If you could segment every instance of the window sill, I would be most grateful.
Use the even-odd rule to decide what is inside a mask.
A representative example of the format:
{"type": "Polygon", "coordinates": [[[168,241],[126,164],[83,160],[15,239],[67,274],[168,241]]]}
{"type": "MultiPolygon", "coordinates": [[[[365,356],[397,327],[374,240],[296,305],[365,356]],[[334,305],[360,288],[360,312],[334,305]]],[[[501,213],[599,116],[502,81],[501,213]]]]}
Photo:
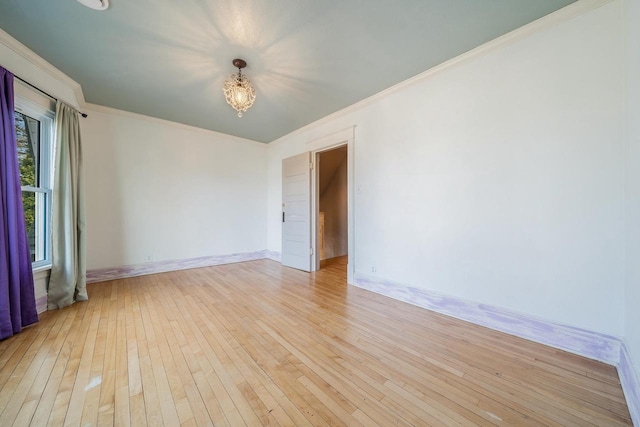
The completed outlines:
{"type": "Polygon", "coordinates": [[[42,265],[32,268],[32,270],[34,274],[42,272],[51,270],[52,266],[51,264],[45,264],[47,265],[42,265]]]}

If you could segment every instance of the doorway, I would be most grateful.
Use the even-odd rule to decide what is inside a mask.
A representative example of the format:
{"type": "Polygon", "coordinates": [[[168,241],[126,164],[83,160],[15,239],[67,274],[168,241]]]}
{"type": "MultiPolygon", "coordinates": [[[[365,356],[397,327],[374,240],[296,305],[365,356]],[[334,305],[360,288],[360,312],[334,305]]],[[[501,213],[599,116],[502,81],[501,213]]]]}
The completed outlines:
{"type": "MultiPolygon", "coordinates": [[[[318,222],[320,201],[318,155],[346,146],[347,180],[347,226],[341,231],[347,235],[347,248],[348,254],[343,261],[347,262],[347,284],[353,284],[355,268],[355,224],[354,181],[355,125],[305,144],[308,151],[282,159],[282,260],[282,265],[310,272],[320,269],[320,260],[318,246],[318,222]]],[[[358,193],[362,188],[358,187],[358,193]]]]}
{"type": "Polygon", "coordinates": [[[315,153],[316,174],[315,185],[315,206],[314,211],[316,230],[315,236],[316,270],[322,269],[326,266],[337,264],[347,266],[349,249],[348,215],[348,148],[346,144],[321,151],[315,153]]]}

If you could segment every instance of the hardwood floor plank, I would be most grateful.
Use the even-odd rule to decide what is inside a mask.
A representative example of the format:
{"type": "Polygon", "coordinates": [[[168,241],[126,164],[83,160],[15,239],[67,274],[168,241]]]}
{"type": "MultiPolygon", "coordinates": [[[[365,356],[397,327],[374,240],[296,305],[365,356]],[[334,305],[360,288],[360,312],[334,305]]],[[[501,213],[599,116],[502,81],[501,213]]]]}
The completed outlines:
{"type": "Polygon", "coordinates": [[[189,336],[188,331],[186,335],[181,326],[186,321],[182,317],[173,300],[174,295],[162,285],[158,290],[165,302],[160,308],[164,310],[164,315],[169,321],[170,328],[165,330],[165,336],[169,350],[175,363],[178,376],[182,384],[187,403],[183,403],[179,416],[182,421],[189,411],[192,415],[196,424],[201,426],[211,424],[207,409],[203,401],[197,385],[192,375],[192,371],[183,351],[187,341],[184,335],[189,336]],[[186,406],[188,403],[188,411],[186,406]]]}
{"type": "MultiPolygon", "coordinates": [[[[95,306],[99,300],[93,300],[88,302],[78,309],[82,309],[82,316],[78,318],[79,322],[74,322],[72,329],[77,329],[77,335],[74,340],[69,341],[70,349],[68,356],[64,355],[66,364],[65,368],[59,383],[53,406],[48,422],[51,425],[63,425],[70,405],[69,404],[74,387],[75,382],[78,375],[81,364],[85,346],[87,342],[91,343],[96,337],[87,337],[90,328],[95,306]]],[[[83,371],[80,375],[85,375],[83,371]]]]}
{"type": "MultiPolygon", "coordinates": [[[[86,394],[85,399],[85,404],[82,412],[81,425],[97,425],[98,421],[98,415],[102,382],[102,373],[104,365],[104,359],[109,318],[109,306],[110,300],[106,298],[100,298],[103,304],[99,304],[101,314],[95,340],[93,356],[91,364],[89,383],[85,387],[86,394]]],[[[107,286],[96,289],[96,293],[101,293],[110,288],[107,286]]]]}
{"type": "Polygon", "coordinates": [[[87,387],[89,384],[92,364],[100,319],[100,310],[94,309],[91,314],[89,328],[87,332],[87,338],[81,354],[79,364],[74,383],[69,400],[74,403],[68,406],[67,412],[65,418],[65,426],[73,426],[80,425],[84,406],[87,387]]]}
{"type": "MultiPolygon", "coordinates": [[[[34,338],[34,339],[25,350],[23,356],[15,366],[0,393],[0,408],[3,409],[0,416],[0,425],[12,423],[19,409],[16,405],[20,399],[24,399],[23,393],[26,394],[30,385],[35,379],[34,375],[38,371],[43,360],[43,356],[41,351],[41,347],[47,335],[46,331],[42,330],[34,338]]],[[[12,359],[16,358],[21,355],[17,354],[12,359]]]]}
{"type": "MultiPolygon", "coordinates": [[[[20,410],[15,422],[16,426],[22,423],[26,425],[29,423],[36,409],[41,396],[43,388],[45,387],[58,354],[64,341],[65,333],[68,329],[71,323],[69,319],[69,311],[55,319],[48,319],[45,315],[42,321],[37,327],[43,329],[39,333],[47,335],[46,339],[38,351],[38,355],[31,363],[32,366],[38,366],[33,362],[43,358],[43,362],[33,380],[31,386],[26,395],[15,389],[12,397],[13,403],[8,403],[6,407],[20,410]],[[15,408],[23,401],[21,408],[15,408]],[[61,330],[61,334],[51,332],[61,330]],[[28,422],[23,423],[24,419],[28,422]]],[[[24,381],[29,379],[30,375],[26,374],[20,383],[23,387],[29,385],[24,381]]],[[[9,423],[5,418],[2,422],[9,423]]],[[[6,409],[2,414],[7,414],[6,409]]]]}
{"type": "Polygon", "coordinates": [[[0,343],[0,425],[197,426],[295,426],[457,425],[606,426],[632,425],[615,367],[435,313],[347,285],[345,259],[335,259],[321,271],[310,274],[286,268],[269,259],[125,279],[89,285],[90,301],[43,314],[39,323],[0,343]]]}
{"type": "Polygon", "coordinates": [[[187,365],[207,412],[211,422],[217,426],[221,426],[228,425],[227,420],[219,403],[201,367],[201,362],[205,363],[202,359],[202,350],[198,344],[195,336],[194,329],[197,329],[187,309],[181,309],[177,306],[184,318],[184,322],[181,322],[181,330],[184,335],[180,345],[180,350],[184,357],[187,365]]]}
{"type": "Polygon", "coordinates": [[[69,316],[65,326],[56,332],[59,338],[63,339],[62,345],[59,350],[55,355],[56,359],[43,390],[32,390],[32,394],[41,393],[39,402],[35,412],[32,418],[31,425],[36,426],[46,425],[51,415],[62,379],[70,357],[72,345],[80,331],[80,328],[76,326],[80,323],[88,304],[84,304],[70,307],[64,310],[59,310],[46,313],[46,319],[47,323],[64,312],[68,312],[69,316]]]}

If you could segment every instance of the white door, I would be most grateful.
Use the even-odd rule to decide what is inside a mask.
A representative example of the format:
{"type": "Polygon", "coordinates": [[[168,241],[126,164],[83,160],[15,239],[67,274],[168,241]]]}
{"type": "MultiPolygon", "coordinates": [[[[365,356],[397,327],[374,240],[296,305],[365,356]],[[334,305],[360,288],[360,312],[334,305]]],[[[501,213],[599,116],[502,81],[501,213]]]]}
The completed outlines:
{"type": "Polygon", "coordinates": [[[282,160],[282,175],[283,179],[282,190],[282,264],[287,266],[306,271],[311,271],[311,223],[310,219],[311,209],[310,151],[282,160]]]}

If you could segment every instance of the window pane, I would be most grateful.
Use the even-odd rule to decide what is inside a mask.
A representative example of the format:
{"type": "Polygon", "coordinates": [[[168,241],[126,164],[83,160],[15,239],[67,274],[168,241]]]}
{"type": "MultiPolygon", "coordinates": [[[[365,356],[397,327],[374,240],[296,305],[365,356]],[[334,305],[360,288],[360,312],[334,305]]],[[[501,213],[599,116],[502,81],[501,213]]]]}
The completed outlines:
{"type": "Polygon", "coordinates": [[[29,245],[31,252],[31,259],[33,263],[35,261],[36,249],[36,224],[35,220],[36,210],[35,203],[36,193],[23,191],[22,193],[23,203],[25,218],[26,228],[28,237],[29,245]]]}
{"type": "Polygon", "coordinates": [[[28,116],[16,111],[15,114],[15,122],[17,141],[17,148],[22,186],[26,186],[39,187],[39,168],[38,162],[40,143],[40,122],[28,116]]]}
{"type": "Polygon", "coordinates": [[[22,193],[26,227],[31,255],[32,262],[41,261],[46,259],[46,205],[46,193],[24,190],[22,193]]]}

